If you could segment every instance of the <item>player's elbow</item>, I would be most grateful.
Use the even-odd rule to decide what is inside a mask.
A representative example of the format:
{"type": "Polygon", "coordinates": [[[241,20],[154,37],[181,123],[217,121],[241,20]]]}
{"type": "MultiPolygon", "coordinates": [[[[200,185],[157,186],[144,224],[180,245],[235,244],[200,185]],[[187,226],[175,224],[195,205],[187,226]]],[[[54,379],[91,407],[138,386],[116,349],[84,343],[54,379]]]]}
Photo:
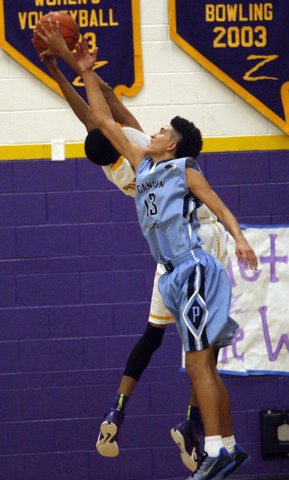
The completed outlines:
{"type": "Polygon", "coordinates": [[[105,115],[98,118],[97,119],[97,125],[105,136],[107,136],[109,133],[114,122],[112,118],[108,115],[105,115]]]}
{"type": "Polygon", "coordinates": [[[91,112],[87,114],[84,119],[83,122],[88,132],[89,132],[97,127],[96,121],[95,121],[94,117],[91,112]]]}

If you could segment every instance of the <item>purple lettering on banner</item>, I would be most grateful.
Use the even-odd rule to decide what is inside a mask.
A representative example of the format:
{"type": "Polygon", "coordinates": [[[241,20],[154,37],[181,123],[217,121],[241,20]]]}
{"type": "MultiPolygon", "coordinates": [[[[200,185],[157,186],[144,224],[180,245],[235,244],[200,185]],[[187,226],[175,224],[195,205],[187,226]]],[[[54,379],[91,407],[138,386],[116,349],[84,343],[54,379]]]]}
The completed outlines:
{"type": "MultiPolygon", "coordinates": [[[[243,362],[244,362],[244,354],[243,352],[240,356],[237,352],[237,350],[236,343],[241,341],[244,339],[245,333],[244,335],[244,330],[240,327],[236,332],[235,336],[232,342],[232,351],[235,359],[239,360],[243,362]]],[[[222,357],[220,361],[221,364],[226,364],[228,363],[227,352],[228,347],[224,347],[223,349],[222,347],[222,357]]]]}
{"type": "Polygon", "coordinates": [[[250,311],[250,309],[246,310],[242,310],[242,308],[237,308],[237,306],[236,304],[240,297],[242,297],[243,294],[239,294],[239,295],[232,294],[231,297],[231,303],[230,314],[238,314],[245,313],[250,311]]]}
{"type": "Polygon", "coordinates": [[[235,336],[232,343],[232,348],[233,354],[235,359],[240,360],[243,362],[244,362],[244,353],[243,353],[240,355],[238,355],[237,350],[236,343],[242,341],[244,338],[244,330],[241,328],[239,328],[236,332],[235,336]]]}
{"type": "Polygon", "coordinates": [[[289,353],[289,339],[287,334],[282,334],[275,352],[273,352],[272,347],[269,331],[267,319],[267,312],[268,308],[267,306],[263,306],[258,309],[258,310],[261,315],[262,322],[264,335],[269,359],[272,362],[276,360],[278,356],[283,345],[284,343],[289,353]]]}
{"type": "Polygon", "coordinates": [[[237,286],[237,284],[234,278],[233,270],[232,266],[232,262],[230,258],[228,258],[228,265],[227,269],[229,278],[231,285],[231,287],[233,287],[237,286]]]}
{"type": "Polygon", "coordinates": [[[238,260],[237,262],[239,266],[241,277],[245,280],[251,282],[256,282],[259,277],[261,273],[261,270],[254,270],[252,276],[248,276],[245,272],[247,270],[248,270],[252,271],[250,267],[245,267],[244,262],[242,263],[238,260]]]}
{"type": "Polygon", "coordinates": [[[270,256],[266,257],[264,256],[260,256],[260,260],[261,264],[264,264],[269,263],[271,268],[270,271],[270,281],[271,283],[275,283],[279,282],[279,280],[276,275],[276,263],[279,262],[288,263],[288,256],[282,256],[284,257],[276,256],[275,240],[278,235],[276,234],[269,234],[270,240],[270,256]]]}
{"type": "Polygon", "coordinates": [[[226,347],[222,348],[222,357],[220,363],[222,364],[226,364],[228,363],[227,354],[227,348],[229,347],[226,347]]]}

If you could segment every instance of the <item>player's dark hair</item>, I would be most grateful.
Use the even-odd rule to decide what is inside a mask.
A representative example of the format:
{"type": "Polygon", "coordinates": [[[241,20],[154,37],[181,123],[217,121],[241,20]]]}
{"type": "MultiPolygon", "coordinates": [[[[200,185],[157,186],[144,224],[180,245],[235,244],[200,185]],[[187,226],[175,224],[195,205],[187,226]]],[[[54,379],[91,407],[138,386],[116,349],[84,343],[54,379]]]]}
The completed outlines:
{"type": "Polygon", "coordinates": [[[179,116],[175,116],[171,121],[171,125],[176,132],[180,135],[180,139],[177,142],[176,154],[176,158],[181,158],[190,156],[196,159],[202,149],[203,144],[202,137],[200,130],[196,127],[195,127],[194,123],[187,120],[179,116]]]}
{"type": "Polygon", "coordinates": [[[92,162],[98,165],[103,166],[111,164],[116,162],[120,156],[120,155],[110,142],[104,135],[99,128],[95,128],[89,132],[86,138],[85,143],[85,153],[88,159],[92,162]]]}

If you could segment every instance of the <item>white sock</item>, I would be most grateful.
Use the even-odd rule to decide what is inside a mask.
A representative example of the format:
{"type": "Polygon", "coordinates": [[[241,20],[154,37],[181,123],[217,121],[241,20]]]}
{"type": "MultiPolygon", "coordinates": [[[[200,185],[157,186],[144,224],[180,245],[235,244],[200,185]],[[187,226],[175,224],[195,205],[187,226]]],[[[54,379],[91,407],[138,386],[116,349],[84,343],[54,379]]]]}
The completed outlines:
{"type": "Polygon", "coordinates": [[[219,434],[218,436],[213,436],[205,437],[204,451],[207,452],[208,456],[211,457],[216,457],[219,455],[220,449],[224,447],[223,446],[222,438],[219,434]]]}
{"type": "Polygon", "coordinates": [[[234,448],[236,444],[235,438],[233,434],[232,436],[228,437],[222,438],[222,441],[224,446],[231,455],[234,452],[234,448]]]}

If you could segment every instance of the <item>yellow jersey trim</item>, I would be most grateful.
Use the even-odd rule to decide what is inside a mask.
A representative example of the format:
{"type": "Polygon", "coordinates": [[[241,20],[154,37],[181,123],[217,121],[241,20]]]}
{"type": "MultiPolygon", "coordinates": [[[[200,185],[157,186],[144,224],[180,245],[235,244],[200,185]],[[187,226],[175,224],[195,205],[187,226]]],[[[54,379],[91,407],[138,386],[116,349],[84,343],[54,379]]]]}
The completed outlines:
{"type": "Polygon", "coordinates": [[[215,226],[218,230],[218,256],[218,260],[221,260],[221,248],[220,233],[220,229],[217,223],[217,220],[213,220],[215,221],[213,222],[215,226]]]}
{"type": "Polygon", "coordinates": [[[164,317],[160,316],[156,316],[150,313],[149,316],[150,317],[155,319],[162,320],[172,319],[174,317],[172,316],[168,316],[164,317]]]}
{"type": "Polygon", "coordinates": [[[115,164],[112,164],[112,167],[111,167],[113,171],[114,171],[118,170],[124,161],[124,157],[122,156],[120,157],[119,158],[115,164]]]}

